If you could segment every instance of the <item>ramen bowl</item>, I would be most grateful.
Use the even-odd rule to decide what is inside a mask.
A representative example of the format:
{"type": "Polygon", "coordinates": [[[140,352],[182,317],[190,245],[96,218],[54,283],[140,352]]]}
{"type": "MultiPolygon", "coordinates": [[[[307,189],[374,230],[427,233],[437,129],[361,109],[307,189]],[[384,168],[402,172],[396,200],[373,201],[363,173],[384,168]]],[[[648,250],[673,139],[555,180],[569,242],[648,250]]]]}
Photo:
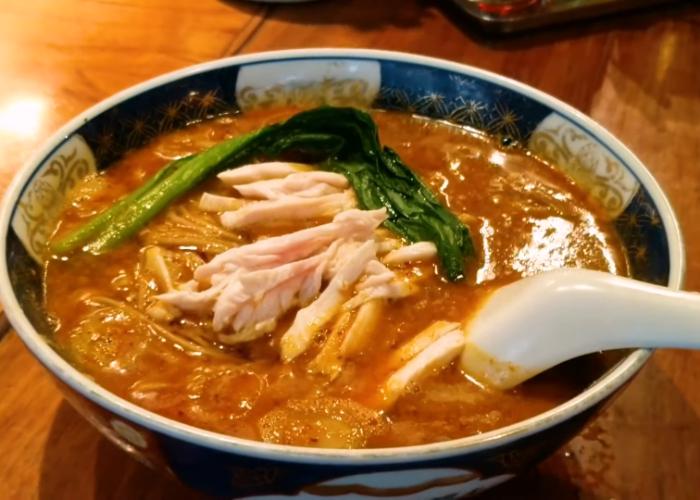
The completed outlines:
{"type": "Polygon", "coordinates": [[[126,90],[94,106],[61,129],[18,173],[3,200],[0,222],[1,242],[0,291],[7,315],[24,343],[55,379],[72,405],[107,437],[143,463],[174,475],[189,486],[211,494],[232,497],[295,496],[307,498],[336,497],[446,498],[476,493],[505,481],[549,455],[569,439],[641,368],[651,353],[647,350],[629,351],[575,397],[539,415],[499,429],[461,439],[399,448],[345,450],[308,448],[255,442],[203,430],[160,416],[110,393],[71,365],[50,344],[51,322],[43,306],[40,255],[56,222],[67,192],[83,176],[107,168],[126,151],[147,143],[154,135],[224,113],[288,106],[350,105],[408,112],[476,128],[507,142],[516,142],[566,172],[614,223],[628,252],[631,274],[638,279],[680,289],[684,270],[684,253],[678,225],[667,199],[650,173],[630,151],[598,124],[562,102],[518,82],[482,70],[447,61],[401,53],[347,49],[310,49],[255,54],[214,61],[167,74],[126,90]]]}

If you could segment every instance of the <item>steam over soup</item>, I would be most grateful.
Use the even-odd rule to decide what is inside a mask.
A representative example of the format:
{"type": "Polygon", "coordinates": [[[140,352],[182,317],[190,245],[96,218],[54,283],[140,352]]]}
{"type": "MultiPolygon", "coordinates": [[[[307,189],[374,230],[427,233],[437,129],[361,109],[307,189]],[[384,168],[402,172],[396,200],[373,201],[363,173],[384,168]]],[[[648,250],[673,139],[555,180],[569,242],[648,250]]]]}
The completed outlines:
{"type": "Polygon", "coordinates": [[[344,448],[405,446],[459,438],[517,422],[558,405],[585,387],[603,368],[595,357],[568,363],[508,392],[500,392],[476,385],[462,374],[456,361],[465,339],[462,325],[489,291],[524,276],[559,267],[576,266],[627,274],[625,255],[615,231],[572,181],[547,164],[520,149],[502,147],[493,139],[454,125],[397,113],[372,112],[381,140],[399,155],[372,143],[373,125],[365,114],[353,111],[330,124],[333,108],[323,108],[279,127],[259,128],[293,116],[296,110],[271,110],[213,119],[157,138],[147,146],[131,152],[106,171],[85,179],[73,190],[51,244],[55,254],[46,259],[46,305],[56,324],[54,339],[64,356],[107,389],[149,410],[195,426],[248,439],[292,445],[344,448]],[[229,158],[214,169],[204,163],[229,158]],[[163,210],[141,210],[161,203],[163,210]]]}

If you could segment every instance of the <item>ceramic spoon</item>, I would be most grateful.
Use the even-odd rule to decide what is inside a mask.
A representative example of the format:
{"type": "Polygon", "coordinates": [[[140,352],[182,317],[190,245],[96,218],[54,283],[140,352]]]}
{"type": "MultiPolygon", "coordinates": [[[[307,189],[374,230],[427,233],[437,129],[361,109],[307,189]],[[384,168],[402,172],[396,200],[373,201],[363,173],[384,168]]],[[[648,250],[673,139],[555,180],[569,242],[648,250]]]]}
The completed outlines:
{"type": "Polygon", "coordinates": [[[655,347],[700,348],[700,293],[679,292],[602,272],[578,269],[560,269],[520,280],[497,290],[487,297],[480,308],[465,325],[467,343],[461,358],[462,369],[477,381],[498,389],[508,389],[566,360],[593,352],[623,348],[655,347]]]}

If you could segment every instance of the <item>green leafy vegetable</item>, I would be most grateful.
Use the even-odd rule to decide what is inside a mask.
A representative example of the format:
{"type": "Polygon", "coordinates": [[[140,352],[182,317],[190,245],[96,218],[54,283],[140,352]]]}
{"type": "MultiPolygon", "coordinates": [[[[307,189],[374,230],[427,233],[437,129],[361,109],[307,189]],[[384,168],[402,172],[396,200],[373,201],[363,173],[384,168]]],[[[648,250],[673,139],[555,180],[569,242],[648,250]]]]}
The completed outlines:
{"type": "Polygon", "coordinates": [[[243,164],[256,158],[276,158],[289,153],[320,163],[321,168],[345,174],[355,191],[361,207],[367,209],[386,207],[389,217],[384,225],[410,242],[431,241],[436,244],[445,274],[451,281],[463,278],[465,259],[473,255],[473,247],[467,227],[439,202],[434,195],[391,149],[381,146],[375,124],[368,114],[353,108],[322,107],[297,114],[284,122],[264,127],[256,131],[221,143],[203,152],[168,164],[143,186],[51,246],[55,253],[65,253],[82,246],[87,251],[101,253],[115,247],[135,234],[168,205],[214,173],[243,164]]]}

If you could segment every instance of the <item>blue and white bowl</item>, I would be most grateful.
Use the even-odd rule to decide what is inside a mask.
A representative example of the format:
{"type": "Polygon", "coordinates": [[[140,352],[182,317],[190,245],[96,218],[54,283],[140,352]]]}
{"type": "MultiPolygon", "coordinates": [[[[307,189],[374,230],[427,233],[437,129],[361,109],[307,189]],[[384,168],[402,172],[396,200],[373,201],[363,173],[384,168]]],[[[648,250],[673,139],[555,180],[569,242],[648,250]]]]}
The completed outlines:
{"type": "Polygon", "coordinates": [[[634,277],[680,289],[684,272],[684,251],[677,221],[659,185],[638,159],[606,130],[566,104],[518,82],[471,67],[442,60],[399,53],[349,49],[312,49],[263,53],[218,60],[167,74],[126,90],[94,106],[61,129],[18,173],[3,200],[0,216],[0,293],[9,319],[28,348],[55,377],[70,402],[107,437],[146,464],[165,469],[196,489],[222,496],[290,495],[308,498],[333,497],[451,498],[471,494],[501,483],[554,451],[581,429],[585,422],[640,369],[651,353],[647,350],[632,351],[576,397],[538,416],[487,433],[446,442],[392,449],[326,450],[260,443],[209,432],[159,416],[113,395],[71,366],[51,347],[49,323],[42,302],[41,274],[37,256],[54,226],[66,192],[84,175],[107,168],[128,149],[140,146],[157,135],[196,120],[228,112],[289,105],[355,105],[405,111],[468,125],[522,144],[565,171],[602,206],[609,219],[614,220],[628,250],[634,277]]]}

